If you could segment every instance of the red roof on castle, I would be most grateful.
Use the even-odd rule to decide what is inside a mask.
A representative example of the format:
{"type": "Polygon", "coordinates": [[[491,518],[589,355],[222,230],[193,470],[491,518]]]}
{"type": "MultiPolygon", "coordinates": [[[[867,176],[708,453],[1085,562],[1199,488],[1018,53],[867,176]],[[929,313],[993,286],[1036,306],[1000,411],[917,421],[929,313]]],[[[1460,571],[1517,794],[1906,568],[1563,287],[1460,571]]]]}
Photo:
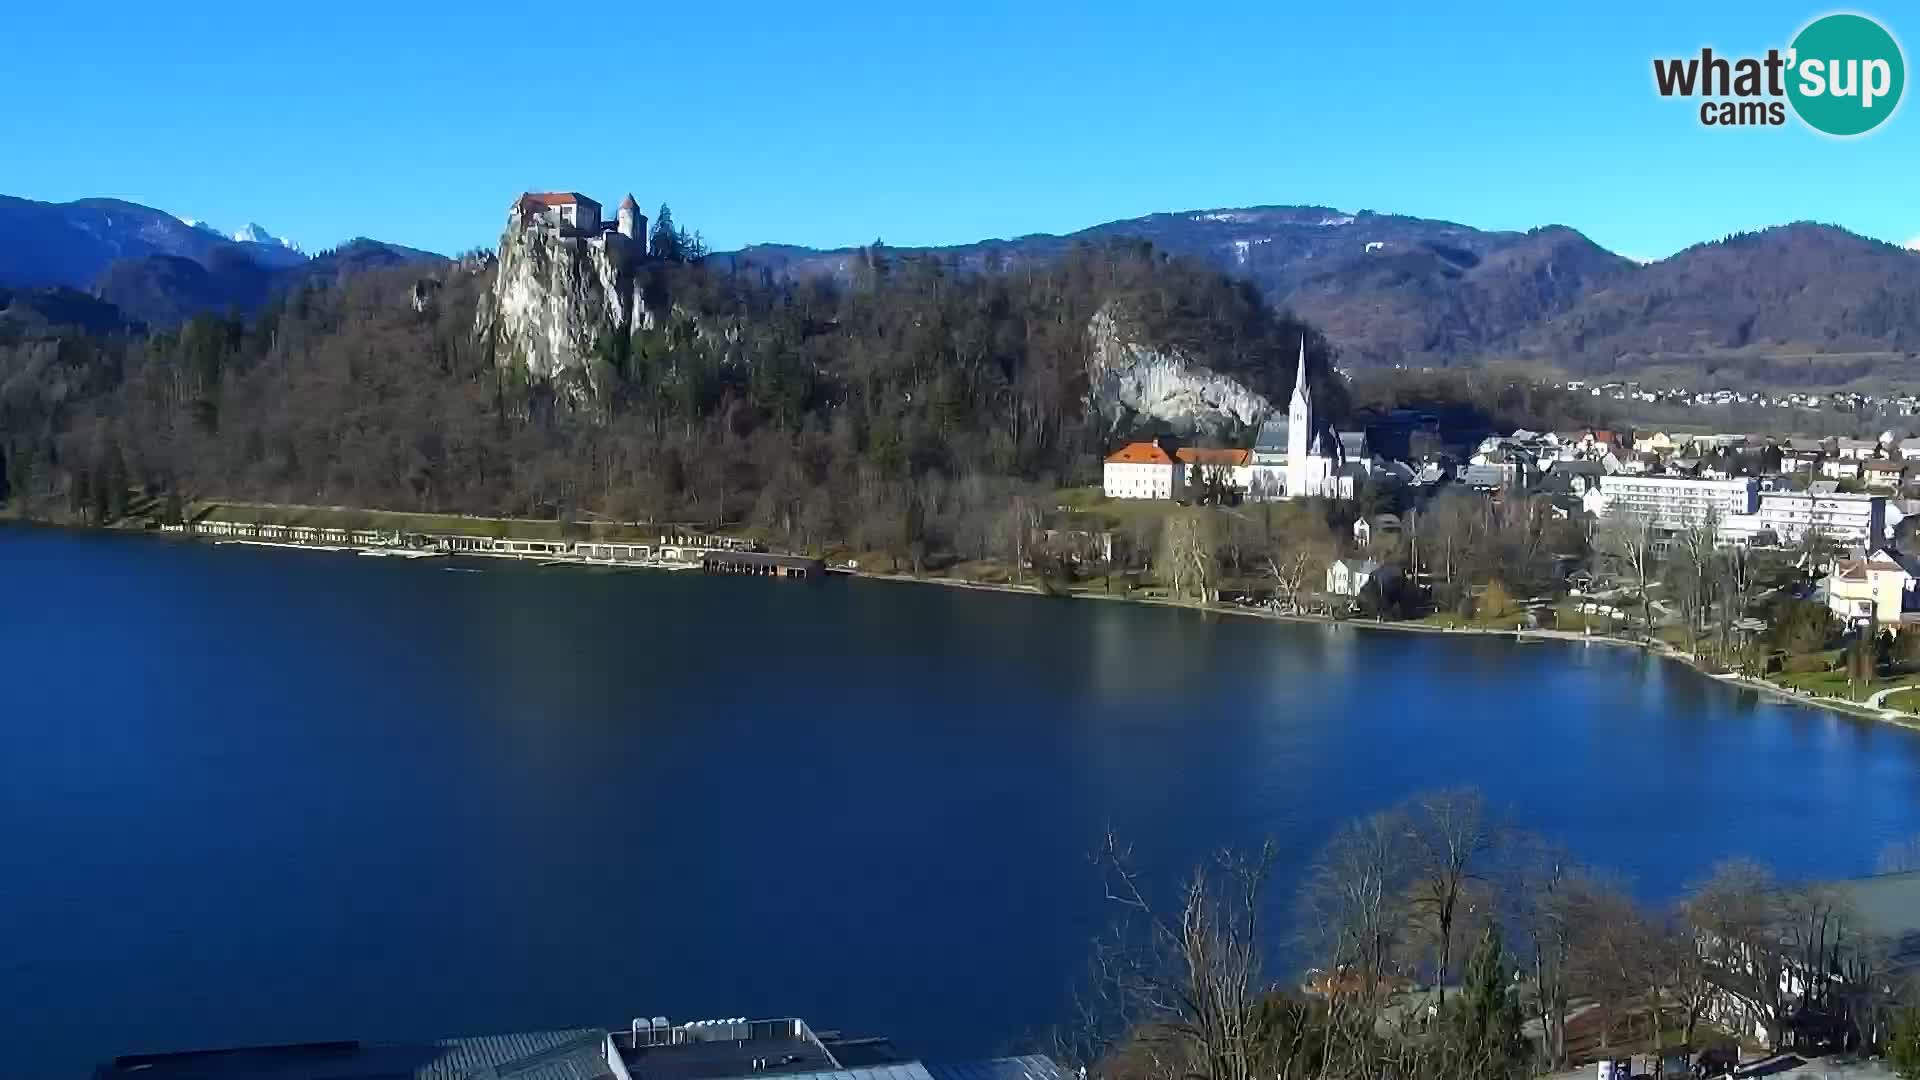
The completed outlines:
{"type": "Polygon", "coordinates": [[[638,205],[631,193],[628,193],[619,205],[619,209],[624,210],[638,210],[638,205]]]}
{"type": "Polygon", "coordinates": [[[593,206],[597,210],[600,205],[597,201],[575,192],[527,192],[520,197],[519,203],[524,208],[530,204],[538,207],[547,208],[565,205],[584,204],[593,206]]]}

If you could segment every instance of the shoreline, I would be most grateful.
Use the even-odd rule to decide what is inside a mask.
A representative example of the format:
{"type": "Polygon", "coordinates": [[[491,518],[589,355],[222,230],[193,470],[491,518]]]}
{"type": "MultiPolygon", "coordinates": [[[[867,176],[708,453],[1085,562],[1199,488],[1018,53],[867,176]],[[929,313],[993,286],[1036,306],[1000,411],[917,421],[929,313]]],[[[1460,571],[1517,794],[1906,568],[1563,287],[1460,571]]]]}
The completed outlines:
{"type": "MultiPolygon", "coordinates": [[[[1657,646],[1609,635],[1545,629],[1438,626],[1404,621],[1373,621],[1306,614],[1288,614],[1237,606],[1197,605],[1164,599],[1097,592],[1046,593],[1036,586],[966,580],[952,577],[830,568],[826,576],[1010,594],[1049,600],[1087,600],[1135,604],[1284,623],[1449,636],[1462,635],[1507,638],[1516,642],[1537,641],[1595,644],[1637,650],[1680,665],[1700,676],[1731,687],[1749,690],[1782,702],[1809,706],[1852,718],[1920,732],[1920,716],[1835,698],[1794,691],[1748,675],[1708,672],[1691,656],[1661,642],[1657,646]]],[[[408,559],[472,555],[518,561],[536,561],[545,566],[678,571],[697,568],[693,565],[624,563],[566,559],[541,559],[533,555],[484,552],[414,554],[379,547],[203,537],[141,530],[80,526],[7,515],[0,523],[42,527],[64,532],[115,534],[221,546],[231,545],[403,557],[408,559]]]]}
{"type": "Polygon", "coordinates": [[[1204,606],[1161,599],[1097,593],[1048,594],[1032,586],[855,570],[844,575],[870,581],[932,585],[965,590],[997,592],[1047,599],[1108,601],[1178,609],[1213,615],[1229,615],[1274,622],[1449,636],[1505,637],[1517,642],[1534,641],[1595,644],[1638,651],[1680,665],[1696,675],[1732,687],[1749,690],[1785,703],[1814,707],[1854,719],[1877,722],[1920,733],[1920,717],[1830,697],[1799,693],[1766,681],[1734,673],[1710,673],[1687,654],[1662,644],[1651,648],[1647,643],[1606,635],[1544,629],[1503,629],[1435,626],[1416,623],[1339,619],[1327,616],[1278,613],[1232,606],[1204,606]]]}

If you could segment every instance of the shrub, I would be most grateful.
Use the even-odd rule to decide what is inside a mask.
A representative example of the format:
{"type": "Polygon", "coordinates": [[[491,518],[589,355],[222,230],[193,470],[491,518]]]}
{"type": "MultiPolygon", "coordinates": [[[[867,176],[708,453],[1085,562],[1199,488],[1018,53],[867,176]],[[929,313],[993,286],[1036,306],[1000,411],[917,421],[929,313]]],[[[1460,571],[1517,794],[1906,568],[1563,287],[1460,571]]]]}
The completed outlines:
{"type": "Polygon", "coordinates": [[[1920,1007],[1911,1007],[1902,1011],[1896,1022],[1887,1047],[1887,1058],[1898,1074],[1910,1080],[1920,1080],[1920,1007]]]}

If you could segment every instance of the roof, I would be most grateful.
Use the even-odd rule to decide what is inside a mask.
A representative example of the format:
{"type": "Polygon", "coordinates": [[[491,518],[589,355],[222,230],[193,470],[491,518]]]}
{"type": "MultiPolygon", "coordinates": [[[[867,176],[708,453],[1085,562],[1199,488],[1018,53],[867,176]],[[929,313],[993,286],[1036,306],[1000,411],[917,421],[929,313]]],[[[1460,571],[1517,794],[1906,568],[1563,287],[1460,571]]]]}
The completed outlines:
{"type": "Polygon", "coordinates": [[[1158,464],[1171,465],[1173,460],[1162,448],[1152,442],[1136,441],[1123,446],[1105,459],[1107,464],[1158,464]]]}
{"type": "Polygon", "coordinates": [[[1550,471],[1555,473],[1585,475],[1600,475],[1606,472],[1604,464],[1598,460],[1570,459],[1552,461],[1550,471]]]}
{"type": "Polygon", "coordinates": [[[605,1062],[606,1031],[594,1027],[446,1040],[432,1043],[368,1043],[344,1041],[123,1056],[95,1070],[96,1078],[137,1077],[147,1080],[206,1080],[223,1077],[272,1078],[276,1080],[604,1080],[612,1075],[605,1062]]]}
{"type": "Polygon", "coordinates": [[[1369,559],[1360,559],[1344,558],[1336,561],[1350,573],[1363,577],[1371,575],[1382,567],[1379,562],[1369,559]]]}
{"type": "Polygon", "coordinates": [[[1216,466],[1243,466],[1249,463],[1251,452],[1245,449],[1220,449],[1187,447],[1178,449],[1175,456],[1183,463],[1216,466]]]}
{"type": "Polygon", "coordinates": [[[619,209],[624,210],[638,210],[638,205],[631,193],[627,193],[619,205],[619,209]]]}
{"type": "Polygon", "coordinates": [[[521,197],[523,202],[529,201],[546,206],[555,206],[577,204],[587,204],[597,208],[600,204],[596,201],[577,192],[526,192],[521,197]]]}
{"type": "Polygon", "coordinates": [[[1267,453],[1287,453],[1289,448],[1290,417],[1284,414],[1277,414],[1265,421],[1259,430],[1255,443],[1256,451],[1267,453]]]}
{"type": "Polygon", "coordinates": [[[1054,1061],[1042,1055],[1028,1055],[954,1064],[927,1065],[924,1070],[934,1080],[1064,1080],[1065,1075],[1054,1061]]]}

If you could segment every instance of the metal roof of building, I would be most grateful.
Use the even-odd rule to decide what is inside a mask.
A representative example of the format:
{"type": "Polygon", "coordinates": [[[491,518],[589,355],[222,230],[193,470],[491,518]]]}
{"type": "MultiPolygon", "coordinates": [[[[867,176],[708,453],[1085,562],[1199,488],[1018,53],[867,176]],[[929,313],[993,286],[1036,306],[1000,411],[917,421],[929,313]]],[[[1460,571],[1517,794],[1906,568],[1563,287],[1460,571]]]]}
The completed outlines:
{"type": "Polygon", "coordinates": [[[125,1056],[95,1070],[96,1078],[136,1077],[146,1080],[204,1080],[227,1077],[270,1078],[274,1080],[607,1080],[612,1074],[605,1061],[606,1031],[594,1028],[572,1029],[414,1043],[369,1043],[346,1041],[206,1050],[125,1056]]]}
{"type": "Polygon", "coordinates": [[[933,1080],[1065,1080],[1065,1075],[1054,1061],[1042,1055],[1027,1055],[953,1064],[927,1066],[926,1071],[933,1080]]]}
{"type": "Polygon", "coordinates": [[[563,1030],[450,1039],[437,1043],[446,1051],[445,1056],[414,1073],[414,1080],[598,1080],[611,1075],[603,1057],[607,1036],[605,1029],[584,1028],[563,1030]]]}

